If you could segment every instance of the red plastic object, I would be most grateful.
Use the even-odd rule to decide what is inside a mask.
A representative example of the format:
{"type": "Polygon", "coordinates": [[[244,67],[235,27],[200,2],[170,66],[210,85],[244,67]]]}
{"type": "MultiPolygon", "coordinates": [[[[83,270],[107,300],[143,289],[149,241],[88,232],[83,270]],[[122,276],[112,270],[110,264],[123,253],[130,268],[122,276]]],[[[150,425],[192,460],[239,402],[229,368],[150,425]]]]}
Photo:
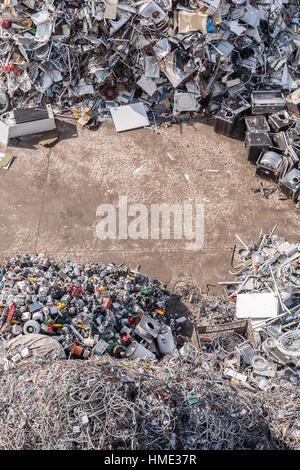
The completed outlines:
{"type": "Polygon", "coordinates": [[[5,29],[7,29],[11,28],[12,24],[12,22],[8,20],[2,19],[1,22],[1,27],[5,29]]]}
{"type": "Polygon", "coordinates": [[[104,297],[102,300],[102,304],[105,308],[109,309],[111,306],[112,302],[110,298],[104,297]]]}
{"type": "Polygon", "coordinates": [[[130,334],[129,333],[127,334],[122,335],[122,340],[126,343],[127,341],[132,339],[130,334]]]}
{"type": "Polygon", "coordinates": [[[74,297],[78,297],[82,295],[84,293],[83,289],[82,289],[79,287],[75,287],[74,290],[73,290],[71,295],[74,297]]]}
{"type": "Polygon", "coordinates": [[[103,93],[106,99],[110,100],[114,100],[118,95],[118,93],[115,88],[113,88],[110,84],[106,84],[102,89],[102,93],[103,93]]]}
{"type": "Polygon", "coordinates": [[[4,72],[7,73],[11,72],[12,71],[17,75],[21,75],[23,73],[23,69],[20,68],[13,64],[11,60],[8,65],[9,66],[4,67],[4,72]]]}
{"type": "Polygon", "coordinates": [[[12,62],[10,61],[8,65],[5,67],[4,68],[4,72],[7,73],[11,72],[12,71],[14,66],[12,62]]]}

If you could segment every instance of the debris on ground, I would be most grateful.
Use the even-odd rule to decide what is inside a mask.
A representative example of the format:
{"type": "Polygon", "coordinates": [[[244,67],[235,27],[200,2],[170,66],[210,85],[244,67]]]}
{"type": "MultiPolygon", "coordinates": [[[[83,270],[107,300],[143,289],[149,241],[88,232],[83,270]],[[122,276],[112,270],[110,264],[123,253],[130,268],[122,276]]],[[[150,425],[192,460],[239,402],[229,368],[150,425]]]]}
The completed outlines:
{"type": "MultiPolygon", "coordinates": [[[[1,7],[0,46],[1,53],[0,68],[1,74],[0,97],[0,136],[3,158],[9,137],[55,130],[54,116],[68,117],[77,120],[80,125],[95,130],[102,122],[113,121],[117,132],[149,126],[156,130],[159,125],[199,118],[213,120],[215,133],[229,136],[238,128],[244,134],[247,160],[257,166],[256,175],[275,183],[271,189],[265,189],[260,181],[255,191],[267,199],[278,187],[280,191],[279,199],[292,199],[300,207],[300,13],[300,0],[243,0],[239,1],[215,0],[186,0],[182,2],[167,0],[124,0],[108,3],[104,0],[61,1],[55,0],[6,0],[1,7]]],[[[57,139],[47,139],[42,145],[53,144],[57,139]]]]}
{"type": "Polygon", "coordinates": [[[288,387],[275,389],[272,394],[261,391],[255,393],[237,384],[217,366],[213,367],[207,362],[205,352],[199,352],[192,344],[187,344],[172,356],[157,363],[134,360],[117,360],[109,356],[104,356],[101,361],[50,361],[28,359],[16,368],[0,374],[0,445],[3,450],[21,449],[66,450],[86,449],[119,450],[198,450],[243,449],[247,450],[272,449],[296,449],[299,444],[299,413],[295,415],[299,393],[288,387]]]}
{"type": "Polygon", "coordinates": [[[35,449],[52,450],[57,449],[74,450],[78,449],[127,450],[196,450],[243,449],[247,450],[272,449],[296,449],[299,445],[300,424],[297,409],[299,402],[299,390],[289,381],[293,377],[288,375],[280,381],[287,386],[275,388],[269,394],[261,390],[254,392],[239,384],[219,367],[216,354],[198,350],[190,343],[158,363],[142,361],[138,359],[131,361],[104,356],[101,361],[50,361],[28,359],[17,367],[0,375],[0,445],[2,449],[35,449]]]}
{"type": "MultiPolygon", "coordinates": [[[[258,187],[251,190],[261,194],[264,198],[268,199],[270,195],[278,189],[280,190],[279,199],[283,200],[290,199],[296,203],[296,208],[300,207],[300,125],[299,112],[296,117],[285,109],[274,113],[271,107],[263,111],[264,115],[245,116],[245,122],[246,126],[245,145],[247,158],[250,163],[256,165],[256,175],[259,179],[258,183],[258,187]],[[260,179],[266,180],[274,185],[268,188],[264,187],[260,179]]],[[[265,96],[266,102],[270,99],[266,91],[265,96]]],[[[284,109],[288,104],[287,99],[284,103],[284,109]]],[[[283,107],[281,106],[275,108],[278,109],[283,107]]]]}

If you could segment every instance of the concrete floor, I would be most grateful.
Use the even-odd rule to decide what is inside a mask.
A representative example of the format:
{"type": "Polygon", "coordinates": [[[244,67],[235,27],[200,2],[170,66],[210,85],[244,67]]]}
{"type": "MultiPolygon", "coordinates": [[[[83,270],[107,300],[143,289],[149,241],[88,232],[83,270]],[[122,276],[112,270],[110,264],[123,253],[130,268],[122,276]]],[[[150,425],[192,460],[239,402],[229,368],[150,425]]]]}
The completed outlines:
{"type": "Polygon", "coordinates": [[[0,172],[0,257],[8,257],[15,253],[45,253],[58,258],[66,258],[82,262],[96,261],[125,263],[132,267],[141,264],[141,272],[172,285],[179,279],[190,279],[202,287],[209,283],[215,284],[219,281],[229,278],[230,261],[236,233],[247,243],[255,241],[261,228],[266,231],[278,224],[277,233],[286,237],[291,241],[299,241],[300,217],[292,201],[279,201],[277,192],[267,201],[249,189],[257,185],[254,167],[247,163],[242,142],[214,134],[213,129],[207,125],[198,123],[161,129],[159,135],[148,128],[117,134],[112,124],[102,125],[98,131],[90,131],[74,125],[75,121],[58,120],[57,124],[60,134],[60,141],[53,148],[45,148],[37,144],[37,137],[24,137],[16,146],[9,148],[17,158],[9,170],[0,172]],[[187,251],[182,240],[100,240],[96,235],[96,226],[100,219],[95,215],[99,204],[108,203],[118,204],[119,195],[128,195],[128,204],[141,203],[148,205],[156,203],[191,203],[191,198],[205,206],[205,237],[203,250],[187,251]],[[218,169],[220,173],[201,173],[203,169],[218,169]],[[189,175],[191,181],[186,181],[185,174],[189,175]],[[169,152],[174,160],[167,157],[169,152]]]}

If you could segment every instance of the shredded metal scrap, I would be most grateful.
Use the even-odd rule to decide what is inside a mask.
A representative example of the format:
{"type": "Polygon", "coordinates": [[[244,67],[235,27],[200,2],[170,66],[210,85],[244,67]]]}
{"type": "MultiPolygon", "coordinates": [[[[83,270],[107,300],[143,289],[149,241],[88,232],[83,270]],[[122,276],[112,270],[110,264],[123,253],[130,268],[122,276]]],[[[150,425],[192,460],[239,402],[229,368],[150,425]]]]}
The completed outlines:
{"type": "Polygon", "coordinates": [[[163,121],[178,115],[183,119],[200,110],[217,111],[224,100],[224,109],[229,109],[238,96],[248,108],[251,90],[267,86],[279,87],[288,91],[297,89],[299,85],[299,2],[294,0],[231,2],[224,0],[188,0],[177,2],[169,0],[143,1],[122,0],[109,4],[103,0],[72,0],[63,2],[55,0],[6,0],[2,5],[0,36],[1,86],[4,94],[0,101],[2,113],[7,110],[9,101],[12,108],[51,103],[56,115],[67,114],[80,118],[86,124],[93,115],[102,122],[110,117],[109,108],[123,105],[138,101],[144,104],[152,122],[163,121]]]}

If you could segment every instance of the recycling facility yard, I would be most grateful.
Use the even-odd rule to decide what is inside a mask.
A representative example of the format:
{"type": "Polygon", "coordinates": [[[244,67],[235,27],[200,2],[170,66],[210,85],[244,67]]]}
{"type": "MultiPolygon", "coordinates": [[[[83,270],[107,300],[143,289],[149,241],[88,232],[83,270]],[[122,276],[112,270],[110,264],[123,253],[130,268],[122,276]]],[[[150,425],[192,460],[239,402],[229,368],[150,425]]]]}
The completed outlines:
{"type": "Polygon", "coordinates": [[[266,231],[278,223],[278,233],[293,242],[299,241],[300,217],[291,200],[280,201],[276,192],[266,199],[250,190],[258,185],[252,166],[246,161],[243,141],[215,134],[211,126],[201,123],[183,124],[161,129],[159,134],[147,128],[117,134],[112,124],[104,124],[95,132],[76,126],[72,120],[64,121],[58,118],[59,140],[51,149],[37,144],[39,136],[23,136],[17,146],[8,148],[17,157],[9,171],[1,173],[1,217],[0,248],[2,258],[18,253],[43,253],[59,258],[85,262],[93,261],[122,262],[134,267],[139,263],[144,273],[171,285],[179,279],[191,279],[200,286],[224,280],[227,275],[236,233],[246,242],[250,242],[261,228],[266,231]],[[205,220],[203,249],[196,251],[185,250],[184,241],[172,239],[166,240],[99,240],[96,234],[96,225],[99,220],[96,215],[97,206],[104,203],[113,203],[117,208],[119,195],[128,195],[128,205],[139,202],[148,206],[157,203],[191,203],[190,198],[194,198],[196,204],[204,204],[205,220]],[[212,170],[220,173],[204,173],[200,170],[212,170]],[[184,174],[190,175],[190,182],[186,181],[184,174]],[[168,153],[173,157],[173,161],[168,157],[168,153]]]}
{"type": "Polygon", "coordinates": [[[0,8],[0,436],[0,450],[101,450],[110,451],[263,450],[300,449],[299,393],[300,339],[300,210],[300,0],[63,0],[5,0],[0,8]],[[164,236],[169,225],[151,226],[153,205],[191,209],[203,215],[191,227],[184,217],[180,229],[175,215],[169,219],[170,237],[164,236]],[[100,237],[105,210],[116,215],[107,240],[100,237]],[[134,232],[127,229],[138,213],[144,214],[134,232]],[[120,211],[125,197],[129,214],[120,211]],[[188,229],[194,228],[195,240],[189,238],[188,229]]]}

